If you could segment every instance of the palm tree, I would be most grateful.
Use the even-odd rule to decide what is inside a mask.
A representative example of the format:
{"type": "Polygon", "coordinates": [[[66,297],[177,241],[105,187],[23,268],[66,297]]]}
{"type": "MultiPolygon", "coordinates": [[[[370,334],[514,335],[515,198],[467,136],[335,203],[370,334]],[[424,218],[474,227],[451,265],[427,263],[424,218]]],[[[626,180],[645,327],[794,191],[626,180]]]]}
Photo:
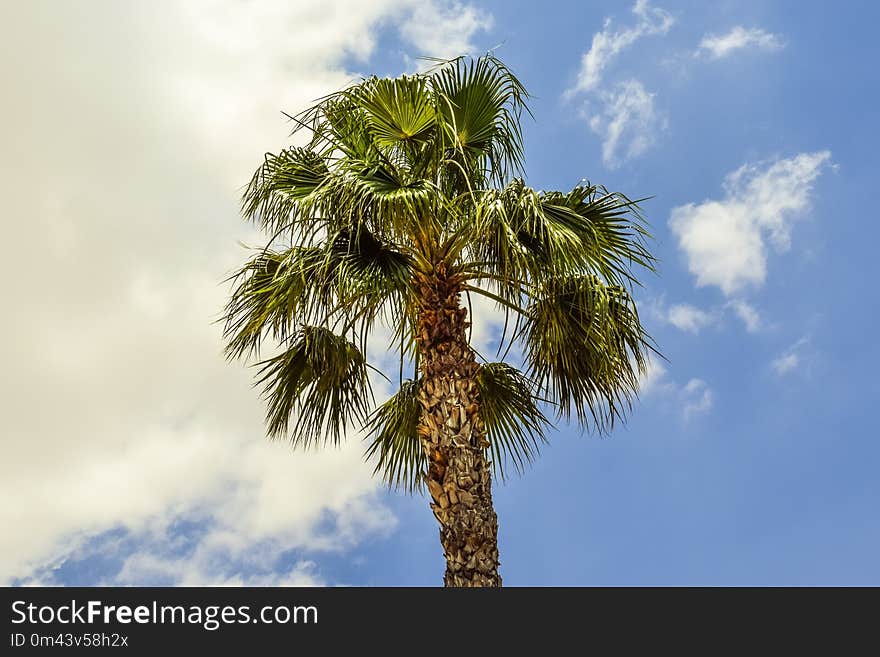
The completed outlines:
{"type": "Polygon", "coordinates": [[[292,119],[306,145],[267,155],[244,192],[242,210],[272,237],[233,277],[233,292],[224,313],[226,352],[230,358],[258,358],[266,338],[281,350],[257,363],[267,405],[267,432],[302,448],[338,444],[352,430],[366,430],[366,455],[389,486],[428,491],[446,559],[445,586],[500,586],[497,523],[491,492],[492,471],[502,478],[509,469],[521,470],[538,452],[552,415],[604,433],[631,405],[651,347],[631,295],[634,265],[652,269],[654,261],[644,245],[647,235],[637,202],[584,181],[568,192],[534,190],[524,183],[521,126],[527,92],[507,67],[493,56],[436,61],[427,72],[390,79],[370,78],[324,98],[292,119]],[[467,301],[480,294],[504,309],[506,320],[499,362],[488,362],[470,346],[467,301]],[[398,392],[374,409],[366,351],[367,336],[382,329],[400,360],[398,392]]]}

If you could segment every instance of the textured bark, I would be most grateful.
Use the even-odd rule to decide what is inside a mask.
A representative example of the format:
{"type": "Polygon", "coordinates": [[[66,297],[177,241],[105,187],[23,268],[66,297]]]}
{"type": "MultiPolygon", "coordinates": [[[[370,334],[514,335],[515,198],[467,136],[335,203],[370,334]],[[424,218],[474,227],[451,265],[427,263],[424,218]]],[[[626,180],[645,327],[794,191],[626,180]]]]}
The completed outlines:
{"type": "Polygon", "coordinates": [[[497,517],[493,508],[485,426],[481,418],[477,380],[478,366],[466,338],[467,312],[460,304],[460,283],[452,276],[448,276],[441,262],[433,276],[418,279],[420,305],[417,333],[422,381],[419,392],[421,408],[419,436],[429,464],[425,479],[432,500],[431,507],[440,525],[440,538],[447,562],[443,585],[448,587],[501,586],[501,578],[498,572],[497,517]]]}

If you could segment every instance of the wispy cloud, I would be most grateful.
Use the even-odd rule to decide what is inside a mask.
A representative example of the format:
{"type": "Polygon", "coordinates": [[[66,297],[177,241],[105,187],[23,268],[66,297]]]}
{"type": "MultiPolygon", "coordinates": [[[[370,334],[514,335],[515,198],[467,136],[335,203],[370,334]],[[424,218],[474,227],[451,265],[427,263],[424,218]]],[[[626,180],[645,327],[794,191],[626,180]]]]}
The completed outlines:
{"type": "Polygon", "coordinates": [[[747,331],[751,333],[758,332],[762,326],[762,321],[759,313],[757,309],[747,302],[742,300],[733,300],[728,305],[743,323],[747,331]]]}
{"type": "Polygon", "coordinates": [[[795,369],[798,365],[800,361],[798,354],[794,353],[787,353],[775,359],[771,362],[771,366],[777,374],[782,375],[795,369]]]}
{"type": "Polygon", "coordinates": [[[673,326],[682,331],[698,334],[704,329],[712,327],[721,327],[731,315],[741,322],[746,331],[750,333],[757,333],[766,326],[759,310],[746,300],[738,298],[706,308],[702,308],[689,303],[668,304],[663,296],[653,298],[649,297],[643,301],[643,307],[647,308],[652,319],[660,323],[673,326]]]}
{"type": "Polygon", "coordinates": [[[685,421],[688,421],[699,415],[707,413],[712,407],[714,399],[713,392],[706,382],[701,379],[693,378],[683,387],[682,392],[683,402],[682,411],[685,421]]]}
{"type": "Polygon", "coordinates": [[[400,25],[400,35],[422,54],[433,57],[449,58],[470,53],[474,50],[473,37],[479,32],[491,29],[494,22],[492,15],[477,7],[459,2],[432,1],[411,3],[413,8],[405,16],[400,25]]]}
{"type": "Polygon", "coordinates": [[[656,143],[658,136],[667,126],[667,118],[655,108],[654,95],[646,90],[643,84],[637,80],[631,79],[617,84],[611,89],[598,94],[602,108],[596,115],[586,111],[584,115],[588,116],[590,129],[602,138],[602,155],[603,163],[610,168],[615,168],[625,161],[640,156],[656,143]]]}
{"type": "Polygon", "coordinates": [[[696,334],[706,327],[714,323],[716,319],[713,315],[694,306],[687,304],[678,304],[670,307],[666,315],[667,321],[678,329],[696,334]]]}
{"type": "Polygon", "coordinates": [[[718,59],[726,57],[739,50],[747,49],[765,51],[773,51],[781,49],[786,45],[781,35],[771,33],[759,28],[746,28],[742,26],[736,26],[726,33],[718,35],[712,34],[705,35],[701,41],[695,55],[700,56],[706,56],[712,59],[718,59]]]}
{"type": "Polygon", "coordinates": [[[318,574],[315,561],[302,560],[287,568],[281,569],[265,569],[257,574],[245,575],[238,573],[227,576],[217,570],[227,563],[228,555],[222,555],[220,562],[210,560],[210,555],[197,555],[181,557],[163,557],[144,550],[137,552],[125,560],[119,572],[109,577],[104,583],[111,586],[144,586],[146,582],[160,582],[164,585],[193,587],[200,586],[302,587],[326,586],[328,583],[318,574]]]}
{"type": "Polygon", "coordinates": [[[648,0],[637,0],[631,11],[637,19],[636,24],[631,27],[614,30],[610,18],[605,20],[603,30],[594,34],[590,49],[582,56],[580,69],[575,85],[568,91],[569,95],[576,93],[592,91],[598,87],[605,69],[621,52],[643,37],[667,33],[676,20],[665,10],[649,6],[648,0]]]}
{"type": "Polygon", "coordinates": [[[626,161],[641,155],[654,145],[658,137],[667,127],[666,116],[655,107],[655,95],[647,90],[640,80],[632,78],[623,80],[604,89],[601,84],[604,71],[620,53],[645,36],[667,33],[675,21],[669,13],[662,9],[650,6],[647,0],[638,0],[631,10],[637,21],[632,27],[613,29],[611,19],[606,19],[603,30],[594,34],[590,49],[583,56],[575,84],[564,93],[564,98],[569,99],[578,96],[584,99],[581,114],[593,132],[602,139],[602,161],[608,168],[616,168],[626,161]]]}
{"type": "Polygon", "coordinates": [[[696,334],[708,327],[717,325],[722,317],[722,311],[718,309],[707,310],[688,303],[667,304],[664,297],[650,298],[645,301],[645,305],[648,309],[652,318],[660,323],[670,325],[680,330],[696,334]]]}
{"type": "Polygon", "coordinates": [[[705,380],[698,378],[692,378],[684,385],[678,384],[669,378],[667,369],[655,359],[650,359],[646,371],[639,377],[639,393],[643,396],[657,396],[663,399],[666,406],[670,400],[676,412],[681,414],[681,418],[686,422],[706,413],[711,410],[714,400],[714,392],[705,380]]]}
{"type": "Polygon", "coordinates": [[[772,360],[770,364],[773,371],[780,376],[788,374],[793,372],[803,365],[805,356],[804,351],[810,340],[808,336],[804,336],[794,343],[777,357],[772,360]]]}
{"type": "Polygon", "coordinates": [[[692,203],[672,208],[669,224],[687,258],[689,270],[696,276],[698,286],[716,285],[728,296],[748,287],[759,287],[765,282],[767,267],[766,240],[782,253],[789,248],[792,223],[808,208],[813,185],[831,156],[829,150],[811,153],[802,153],[792,158],[779,160],[769,165],[746,164],[727,176],[724,185],[725,196],[720,200],[707,200],[697,204],[692,203]]]}

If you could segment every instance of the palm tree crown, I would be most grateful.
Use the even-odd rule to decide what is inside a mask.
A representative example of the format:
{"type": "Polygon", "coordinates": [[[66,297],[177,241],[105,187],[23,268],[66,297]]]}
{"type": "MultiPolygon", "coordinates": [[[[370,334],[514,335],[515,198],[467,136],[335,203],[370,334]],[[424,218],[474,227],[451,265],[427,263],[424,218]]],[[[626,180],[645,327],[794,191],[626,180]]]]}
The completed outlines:
{"type": "MultiPolygon", "coordinates": [[[[457,438],[466,437],[469,469],[485,455],[502,477],[507,465],[519,470],[536,454],[552,418],[574,418],[580,425],[606,432],[629,408],[652,344],[642,327],[630,291],[635,283],[634,266],[653,269],[639,206],[625,196],[585,182],[566,192],[534,190],[524,182],[521,120],[528,94],[508,68],[493,56],[438,62],[428,72],[389,79],[369,78],[322,99],[292,119],[309,141],[266,157],[243,194],[243,213],[268,232],[270,240],[237,273],[224,318],[228,357],[259,357],[266,338],[281,350],[260,362],[258,379],[267,400],[267,432],[302,447],[340,442],[349,430],[367,429],[376,470],[389,484],[413,490],[427,484],[441,528],[457,526],[447,509],[469,508],[472,475],[458,467],[450,480],[457,438]],[[507,313],[500,362],[478,364],[466,337],[467,311],[457,300],[473,294],[488,297],[507,313]],[[380,323],[390,328],[400,359],[399,391],[374,409],[365,340],[380,323]],[[504,363],[513,343],[518,362],[504,363]]],[[[497,558],[497,551],[448,547],[443,543],[450,564],[446,583],[459,581],[456,574],[497,558]]]]}

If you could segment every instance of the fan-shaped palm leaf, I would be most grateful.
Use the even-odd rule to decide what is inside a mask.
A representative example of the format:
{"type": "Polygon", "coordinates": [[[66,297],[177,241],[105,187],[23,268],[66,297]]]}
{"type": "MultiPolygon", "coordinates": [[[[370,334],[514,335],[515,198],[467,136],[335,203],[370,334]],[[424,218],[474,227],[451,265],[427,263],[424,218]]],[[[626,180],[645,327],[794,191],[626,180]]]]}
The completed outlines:
{"type": "Polygon", "coordinates": [[[338,444],[348,427],[359,428],[367,416],[373,400],[365,359],[354,343],[322,327],[304,326],[293,336],[284,352],[261,363],[257,384],[264,384],[263,393],[268,403],[267,430],[271,437],[288,437],[293,445],[307,447],[327,441],[338,444]]]}
{"type": "Polygon", "coordinates": [[[363,227],[354,233],[349,229],[341,230],[319,245],[291,248],[281,252],[261,251],[233,277],[239,281],[226,307],[224,335],[227,339],[226,352],[231,358],[258,352],[262,338],[267,334],[280,341],[285,341],[299,324],[334,322],[347,331],[359,327],[359,334],[369,330],[375,320],[385,311],[396,331],[403,331],[401,323],[407,321],[408,291],[412,275],[411,259],[379,240],[363,227]]]}
{"type": "Polygon", "coordinates": [[[428,92],[426,79],[422,76],[404,76],[393,79],[383,79],[371,78],[358,88],[358,93],[351,95],[363,109],[367,126],[378,146],[388,148],[421,143],[429,139],[436,126],[436,112],[431,96],[428,92]]]}
{"type": "Polygon", "coordinates": [[[616,419],[623,416],[638,388],[638,376],[647,366],[647,355],[653,348],[650,338],[640,324],[635,304],[624,288],[605,284],[597,277],[589,275],[547,281],[530,307],[522,328],[529,374],[542,392],[558,405],[559,413],[566,417],[574,413],[583,425],[590,414],[598,430],[610,429],[616,419]]]}
{"type": "Polygon", "coordinates": [[[460,58],[439,66],[432,80],[438,99],[437,106],[442,118],[445,138],[452,151],[465,157],[460,164],[467,169],[486,167],[481,173],[502,185],[509,172],[521,171],[522,165],[522,142],[520,119],[528,94],[518,80],[502,62],[488,55],[475,60],[460,58]],[[488,160],[484,164],[479,162],[482,155],[488,160]]]}
{"type": "Polygon", "coordinates": [[[324,182],[328,174],[328,169],[323,158],[311,151],[303,148],[289,148],[276,155],[270,153],[265,156],[264,164],[256,171],[243,196],[242,211],[246,217],[257,219],[263,226],[276,231],[294,221],[305,219],[305,212],[310,206],[302,202],[324,182]],[[296,216],[299,210],[301,216],[296,216]]]}
{"type": "Polygon", "coordinates": [[[418,427],[421,408],[418,402],[418,381],[406,380],[401,385],[398,392],[377,408],[370,418],[367,425],[372,439],[366,451],[367,458],[377,459],[373,474],[378,474],[391,487],[412,491],[422,488],[422,475],[427,469],[427,460],[418,437],[418,427]]]}
{"type": "Polygon", "coordinates": [[[501,190],[489,190],[480,196],[475,208],[475,220],[458,235],[466,250],[478,264],[475,269],[486,271],[500,281],[514,281],[519,285],[561,275],[593,273],[601,276],[607,281],[616,283],[632,281],[631,270],[634,264],[652,269],[653,259],[642,243],[647,236],[636,204],[617,194],[599,194],[596,187],[580,186],[568,194],[557,192],[539,192],[525,185],[523,179],[515,179],[501,190]]]}
{"type": "Polygon", "coordinates": [[[477,381],[480,394],[482,416],[487,429],[487,435],[496,471],[504,479],[507,464],[512,464],[516,471],[521,472],[538,454],[540,443],[545,442],[544,428],[550,423],[539,407],[539,401],[532,393],[533,384],[515,368],[503,362],[482,364],[479,371],[477,381]]]}
{"type": "Polygon", "coordinates": [[[322,249],[315,247],[295,247],[279,252],[264,250],[250,260],[232,278],[238,282],[225,309],[224,336],[227,340],[226,353],[232,358],[258,353],[262,339],[267,333],[280,342],[289,337],[292,328],[306,316],[312,314],[302,308],[310,298],[319,294],[318,281],[326,278],[323,274],[325,259],[322,249]]]}

